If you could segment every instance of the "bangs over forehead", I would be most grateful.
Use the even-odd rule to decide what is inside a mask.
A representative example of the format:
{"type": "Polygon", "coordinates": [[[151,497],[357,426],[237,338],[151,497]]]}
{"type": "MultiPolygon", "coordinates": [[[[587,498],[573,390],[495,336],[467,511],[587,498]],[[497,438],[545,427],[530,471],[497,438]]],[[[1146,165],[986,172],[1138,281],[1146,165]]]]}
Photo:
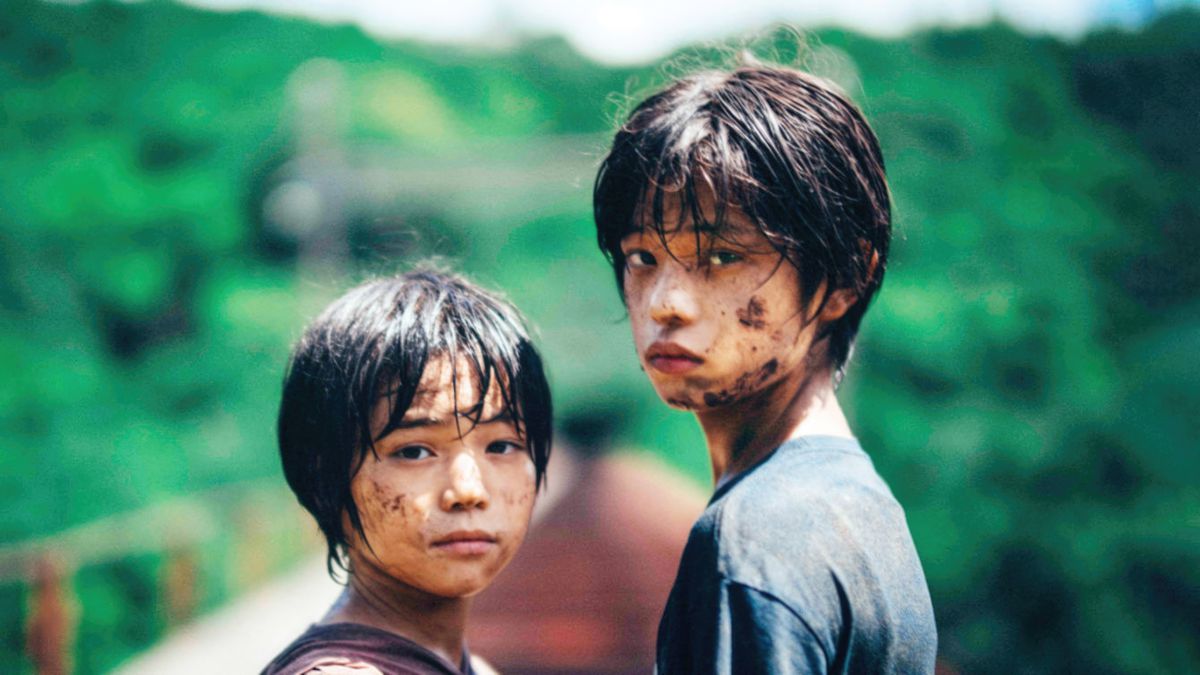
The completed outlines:
{"type": "Polygon", "coordinates": [[[730,136],[731,127],[712,114],[712,90],[728,76],[722,73],[704,73],[649,98],[641,104],[618,133],[611,152],[602,165],[595,185],[595,215],[602,246],[606,251],[619,250],[619,240],[634,232],[655,233],[661,237],[680,228],[689,219],[698,231],[721,237],[729,208],[741,209],[760,231],[769,235],[768,220],[756,212],[757,194],[762,187],[754,175],[745,149],[730,136]]]}
{"type": "MultiPolygon", "coordinates": [[[[412,421],[413,414],[429,416],[443,399],[450,402],[452,415],[461,435],[465,435],[477,424],[499,418],[511,420],[520,436],[525,436],[525,415],[513,385],[519,372],[521,346],[484,338],[486,322],[454,320],[446,322],[427,345],[428,351],[418,346],[399,342],[383,345],[381,363],[392,364],[383,366],[367,378],[378,383],[379,392],[369,424],[367,449],[375,451],[374,444],[392,431],[412,421]],[[486,410],[490,419],[483,419],[486,410]]],[[[462,318],[460,312],[450,312],[455,316],[462,318]]]]}

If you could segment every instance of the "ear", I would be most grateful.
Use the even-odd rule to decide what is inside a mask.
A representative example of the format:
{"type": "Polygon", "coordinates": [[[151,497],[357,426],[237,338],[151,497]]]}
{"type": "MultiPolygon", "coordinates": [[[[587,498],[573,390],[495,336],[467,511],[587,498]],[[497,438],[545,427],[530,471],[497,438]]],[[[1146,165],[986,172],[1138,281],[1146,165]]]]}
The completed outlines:
{"type": "Polygon", "coordinates": [[[821,311],[818,318],[823,323],[834,321],[841,318],[851,308],[858,298],[857,294],[851,289],[844,288],[836,290],[829,294],[821,311]]]}
{"type": "Polygon", "coordinates": [[[865,256],[869,253],[869,260],[867,270],[864,279],[864,284],[869,283],[875,276],[879,266],[879,255],[878,250],[871,248],[866,240],[860,240],[860,245],[865,256]]]}
{"type": "MultiPolygon", "coordinates": [[[[858,299],[858,295],[854,290],[846,288],[833,291],[829,296],[818,318],[823,322],[835,321],[845,315],[858,299]]],[[[878,268],[879,258],[878,251],[869,248],[869,244],[864,240],[859,240],[865,256],[869,252],[870,257],[864,281],[868,281],[873,278],[878,268]]]]}

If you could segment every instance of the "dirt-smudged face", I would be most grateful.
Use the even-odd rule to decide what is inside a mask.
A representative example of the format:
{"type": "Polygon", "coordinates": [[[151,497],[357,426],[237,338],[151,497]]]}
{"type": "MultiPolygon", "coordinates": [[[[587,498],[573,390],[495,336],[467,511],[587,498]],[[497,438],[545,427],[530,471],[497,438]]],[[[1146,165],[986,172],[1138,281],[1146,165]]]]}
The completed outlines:
{"type": "MultiPolygon", "coordinates": [[[[495,383],[490,387],[477,425],[460,415],[479,400],[478,385],[463,364],[458,369],[456,404],[448,357],[430,361],[415,399],[405,414],[402,425],[376,442],[377,458],[368,453],[350,485],[371,548],[351,533],[351,556],[356,569],[365,564],[398,583],[440,597],[468,597],[484,589],[513,556],[525,537],[536,493],[534,462],[502,405],[499,387],[495,383]]],[[[384,395],[377,404],[371,419],[376,437],[385,425],[391,401],[384,395]]]]}
{"type": "MultiPolygon", "coordinates": [[[[695,223],[689,213],[680,218],[679,199],[664,199],[664,222],[680,224],[663,239],[648,222],[621,241],[627,267],[624,278],[624,290],[636,347],[643,366],[659,396],[671,406],[700,412],[738,402],[786,378],[803,377],[807,355],[813,342],[817,321],[806,321],[801,305],[798,273],[770,244],[764,235],[737,209],[727,209],[721,231],[714,234],[708,222],[695,223]]],[[[710,223],[713,213],[711,201],[701,198],[702,213],[710,223]]]]}

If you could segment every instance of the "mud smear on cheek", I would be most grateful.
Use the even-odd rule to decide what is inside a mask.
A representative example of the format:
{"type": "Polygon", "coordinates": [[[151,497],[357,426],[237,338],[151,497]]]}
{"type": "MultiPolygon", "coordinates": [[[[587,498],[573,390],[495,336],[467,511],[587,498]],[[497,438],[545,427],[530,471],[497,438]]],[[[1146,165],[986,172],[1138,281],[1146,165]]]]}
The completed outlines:
{"type": "Polygon", "coordinates": [[[777,371],[778,363],[776,359],[772,359],[756,370],[746,372],[739,376],[731,387],[715,392],[704,392],[703,397],[706,406],[713,407],[726,405],[742,398],[754,388],[761,385],[777,371]]]}
{"type": "Polygon", "coordinates": [[[382,505],[387,492],[376,482],[371,480],[361,494],[353,495],[360,517],[364,522],[368,519],[377,522],[383,514],[382,505]]]}
{"type": "Polygon", "coordinates": [[[411,501],[407,493],[394,493],[379,483],[373,480],[370,484],[370,494],[368,503],[363,505],[370,512],[379,519],[389,516],[397,515],[402,519],[406,519],[410,516],[411,501]]]}
{"type": "Polygon", "coordinates": [[[745,308],[739,308],[736,313],[739,323],[744,326],[757,330],[761,330],[766,327],[765,314],[765,309],[761,299],[757,296],[752,296],[745,308]]]}
{"type": "Polygon", "coordinates": [[[408,496],[402,493],[394,496],[387,500],[384,504],[386,510],[390,513],[399,513],[400,517],[406,519],[408,516],[408,496]]]}

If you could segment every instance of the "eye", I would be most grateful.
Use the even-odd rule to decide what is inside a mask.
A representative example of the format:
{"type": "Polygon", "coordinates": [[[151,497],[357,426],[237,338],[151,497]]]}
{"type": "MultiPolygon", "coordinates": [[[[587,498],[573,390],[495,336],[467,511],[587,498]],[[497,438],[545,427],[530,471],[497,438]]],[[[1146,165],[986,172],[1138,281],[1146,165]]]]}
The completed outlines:
{"type": "Polygon", "coordinates": [[[518,452],[522,452],[525,450],[524,446],[516,442],[504,440],[505,441],[495,441],[487,445],[486,452],[492,454],[510,454],[518,452]]]}
{"type": "Polygon", "coordinates": [[[707,262],[710,266],[717,267],[724,267],[742,261],[743,257],[736,253],[726,250],[714,250],[709,254],[707,262]]]}
{"type": "Polygon", "coordinates": [[[625,252],[627,266],[634,269],[654,266],[657,262],[655,257],[650,252],[638,249],[625,252]]]}
{"type": "Polygon", "coordinates": [[[391,456],[401,459],[412,461],[421,460],[432,456],[432,452],[427,448],[422,446],[413,445],[402,447],[391,453],[391,456]]]}

